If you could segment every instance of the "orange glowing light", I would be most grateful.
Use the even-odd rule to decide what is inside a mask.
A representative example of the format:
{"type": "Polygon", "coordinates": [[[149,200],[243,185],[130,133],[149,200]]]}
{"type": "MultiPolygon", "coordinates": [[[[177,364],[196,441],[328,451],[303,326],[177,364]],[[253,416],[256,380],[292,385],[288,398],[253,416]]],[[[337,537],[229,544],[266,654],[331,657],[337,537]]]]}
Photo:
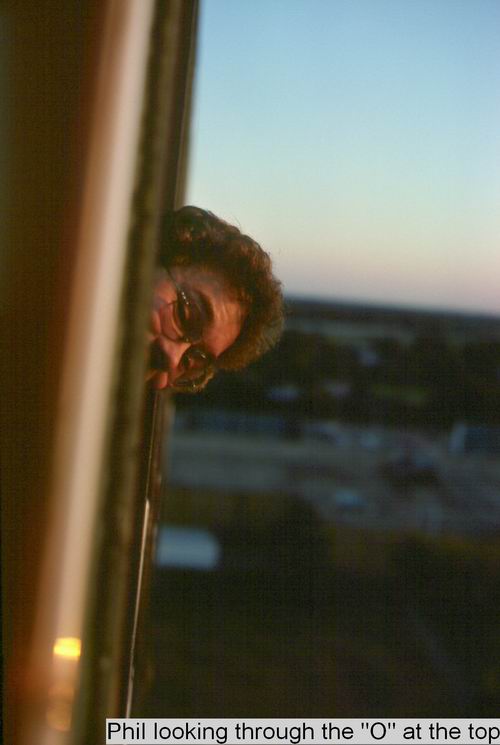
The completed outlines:
{"type": "Polygon", "coordinates": [[[71,637],[62,637],[55,640],[53,648],[53,652],[56,657],[61,657],[67,659],[72,659],[76,660],[79,659],[81,652],[81,641],[79,638],[71,637]]]}

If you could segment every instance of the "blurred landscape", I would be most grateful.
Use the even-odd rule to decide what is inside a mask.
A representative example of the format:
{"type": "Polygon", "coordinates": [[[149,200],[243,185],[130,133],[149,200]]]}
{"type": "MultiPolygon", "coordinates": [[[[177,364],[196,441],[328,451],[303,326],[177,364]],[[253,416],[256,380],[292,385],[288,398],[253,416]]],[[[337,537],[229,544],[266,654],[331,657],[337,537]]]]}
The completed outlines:
{"type": "Polygon", "coordinates": [[[490,317],[289,299],[287,325],[281,345],[240,375],[220,375],[199,397],[178,397],[175,423],[166,456],[166,486],[153,595],[153,685],[148,701],[148,716],[227,717],[495,716],[500,704],[500,640],[498,619],[500,554],[500,318],[490,317]]]}

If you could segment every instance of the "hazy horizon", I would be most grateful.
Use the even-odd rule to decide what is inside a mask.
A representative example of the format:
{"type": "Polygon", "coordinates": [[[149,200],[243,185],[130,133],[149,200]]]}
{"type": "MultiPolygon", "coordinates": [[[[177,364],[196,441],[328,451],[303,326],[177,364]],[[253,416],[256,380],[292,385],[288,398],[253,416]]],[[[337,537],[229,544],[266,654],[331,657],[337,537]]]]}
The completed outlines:
{"type": "Polygon", "coordinates": [[[377,300],[367,297],[360,298],[337,295],[324,296],[316,294],[309,295],[298,292],[290,292],[285,289],[285,301],[311,302],[321,304],[342,305],[356,307],[365,307],[383,310],[436,314],[451,315],[462,315],[468,317],[479,317],[500,321],[500,311],[463,308],[463,307],[456,308],[441,306],[433,306],[426,304],[410,303],[394,300],[377,300]]]}

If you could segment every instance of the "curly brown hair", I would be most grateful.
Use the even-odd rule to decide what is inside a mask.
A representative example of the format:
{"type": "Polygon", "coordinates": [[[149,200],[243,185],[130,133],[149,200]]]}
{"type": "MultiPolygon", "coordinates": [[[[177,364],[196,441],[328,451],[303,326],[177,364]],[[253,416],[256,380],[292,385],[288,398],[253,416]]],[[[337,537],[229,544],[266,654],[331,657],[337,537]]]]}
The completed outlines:
{"type": "Polygon", "coordinates": [[[217,360],[217,368],[227,370],[241,369],[259,357],[277,342],[283,329],[284,314],[281,284],[273,275],[271,259],[258,243],[235,227],[223,221],[210,212],[194,206],[186,206],[165,216],[161,240],[160,262],[166,269],[176,266],[198,265],[221,274],[245,309],[246,315],[238,338],[217,360]]]}

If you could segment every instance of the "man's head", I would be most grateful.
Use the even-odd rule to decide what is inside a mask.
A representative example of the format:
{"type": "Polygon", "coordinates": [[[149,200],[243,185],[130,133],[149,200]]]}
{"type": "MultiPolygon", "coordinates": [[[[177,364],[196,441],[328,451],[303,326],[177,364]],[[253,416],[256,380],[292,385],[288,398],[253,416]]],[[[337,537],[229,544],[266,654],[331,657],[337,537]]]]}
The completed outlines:
{"type": "Polygon", "coordinates": [[[185,207],[165,218],[160,260],[163,268],[157,279],[151,327],[153,384],[158,388],[166,387],[193,392],[201,389],[218,369],[233,370],[241,369],[267,351],[279,338],[283,323],[283,302],[280,284],[273,275],[270,258],[255,241],[210,213],[195,207],[185,207]]]}

